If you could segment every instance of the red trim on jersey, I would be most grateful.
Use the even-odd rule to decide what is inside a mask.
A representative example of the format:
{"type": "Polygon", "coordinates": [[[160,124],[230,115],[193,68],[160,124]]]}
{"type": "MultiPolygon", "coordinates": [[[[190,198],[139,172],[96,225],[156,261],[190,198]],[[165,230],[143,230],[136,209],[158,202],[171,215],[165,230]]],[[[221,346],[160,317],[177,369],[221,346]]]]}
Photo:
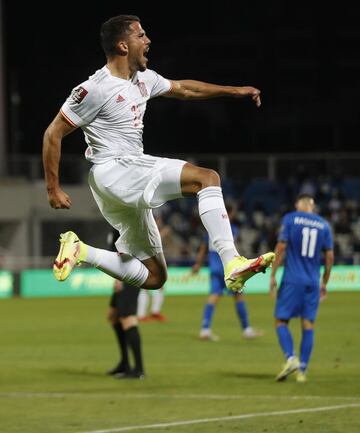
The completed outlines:
{"type": "Polygon", "coordinates": [[[63,117],[70,125],[70,126],[77,127],[75,128],[79,127],[73,122],[72,122],[68,116],[66,116],[66,115],[60,108],[60,112],[63,117]]]}

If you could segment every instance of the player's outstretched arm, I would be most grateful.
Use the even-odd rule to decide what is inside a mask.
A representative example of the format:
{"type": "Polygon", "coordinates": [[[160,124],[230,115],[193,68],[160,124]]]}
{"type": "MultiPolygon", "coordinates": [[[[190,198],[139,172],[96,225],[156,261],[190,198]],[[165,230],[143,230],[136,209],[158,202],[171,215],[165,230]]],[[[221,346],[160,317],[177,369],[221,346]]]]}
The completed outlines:
{"type": "Polygon", "coordinates": [[[179,81],[170,80],[172,85],[170,91],[164,94],[163,96],[186,100],[193,100],[208,99],[218,97],[228,97],[243,98],[250,97],[255,103],[258,108],[261,105],[260,90],[251,86],[229,86],[219,85],[193,80],[177,80],[179,81]]]}
{"type": "Polygon", "coordinates": [[[59,181],[59,166],[61,154],[61,147],[62,139],[76,129],[67,122],[59,112],[57,115],[45,131],[43,139],[43,148],[42,152],[45,180],[48,196],[48,200],[52,208],[59,209],[69,209],[71,205],[71,198],[61,189],[59,181]]]}
{"type": "Polygon", "coordinates": [[[192,273],[196,274],[196,272],[197,274],[205,261],[208,251],[208,247],[206,242],[204,242],[200,244],[200,245],[196,260],[193,266],[192,267],[192,273]]]}

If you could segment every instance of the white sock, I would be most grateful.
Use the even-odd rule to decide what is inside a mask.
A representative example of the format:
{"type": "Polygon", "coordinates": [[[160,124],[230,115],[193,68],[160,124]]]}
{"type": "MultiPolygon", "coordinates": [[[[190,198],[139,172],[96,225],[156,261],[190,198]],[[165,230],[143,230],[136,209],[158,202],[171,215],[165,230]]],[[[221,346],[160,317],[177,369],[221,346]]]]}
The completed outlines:
{"type": "Polygon", "coordinates": [[[140,318],[146,317],[147,313],[147,309],[149,301],[149,297],[150,295],[147,289],[141,289],[139,294],[138,299],[137,316],[140,318]]]}
{"type": "Polygon", "coordinates": [[[142,262],[136,258],[127,254],[119,254],[119,253],[92,247],[87,244],[87,257],[83,261],[94,266],[109,275],[117,279],[124,281],[137,287],[141,287],[147,279],[149,274],[148,270],[142,262]]]}
{"type": "Polygon", "coordinates": [[[219,255],[224,265],[239,254],[235,246],[231,228],[223,197],[221,187],[212,186],[203,189],[197,193],[198,200],[199,214],[202,222],[209,235],[209,237],[215,249],[219,255]]]}
{"type": "Polygon", "coordinates": [[[151,312],[154,314],[160,314],[164,299],[164,293],[163,289],[159,289],[157,290],[152,291],[152,297],[151,312]]]}

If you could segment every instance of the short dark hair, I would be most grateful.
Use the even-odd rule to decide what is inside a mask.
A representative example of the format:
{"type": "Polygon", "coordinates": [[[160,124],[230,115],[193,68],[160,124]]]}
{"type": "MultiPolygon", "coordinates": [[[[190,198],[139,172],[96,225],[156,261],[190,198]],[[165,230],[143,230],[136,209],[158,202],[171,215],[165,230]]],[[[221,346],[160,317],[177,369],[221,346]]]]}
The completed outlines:
{"type": "Polygon", "coordinates": [[[295,203],[302,199],[305,199],[314,200],[314,198],[311,194],[307,193],[300,193],[296,198],[295,203]]]}
{"type": "Polygon", "coordinates": [[[115,55],[117,51],[116,46],[120,39],[122,38],[129,32],[131,23],[134,22],[140,22],[140,20],[137,16],[133,15],[119,15],[109,19],[102,24],[100,31],[100,36],[101,44],[106,56],[110,56],[115,55]]]}

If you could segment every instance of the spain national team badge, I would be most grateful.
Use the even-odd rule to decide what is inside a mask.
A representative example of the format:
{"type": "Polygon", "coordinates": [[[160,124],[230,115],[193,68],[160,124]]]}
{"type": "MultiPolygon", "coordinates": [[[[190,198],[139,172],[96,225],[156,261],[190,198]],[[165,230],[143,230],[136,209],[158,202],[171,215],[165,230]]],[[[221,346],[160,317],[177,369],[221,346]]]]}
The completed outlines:
{"type": "Polygon", "coordinates": [[[78,87],[72,91],[71,96],[71,97],[75,102],[79,104],[85,97],[88,93],[88,91],[84,88],[80,86],[78,87]]]}

